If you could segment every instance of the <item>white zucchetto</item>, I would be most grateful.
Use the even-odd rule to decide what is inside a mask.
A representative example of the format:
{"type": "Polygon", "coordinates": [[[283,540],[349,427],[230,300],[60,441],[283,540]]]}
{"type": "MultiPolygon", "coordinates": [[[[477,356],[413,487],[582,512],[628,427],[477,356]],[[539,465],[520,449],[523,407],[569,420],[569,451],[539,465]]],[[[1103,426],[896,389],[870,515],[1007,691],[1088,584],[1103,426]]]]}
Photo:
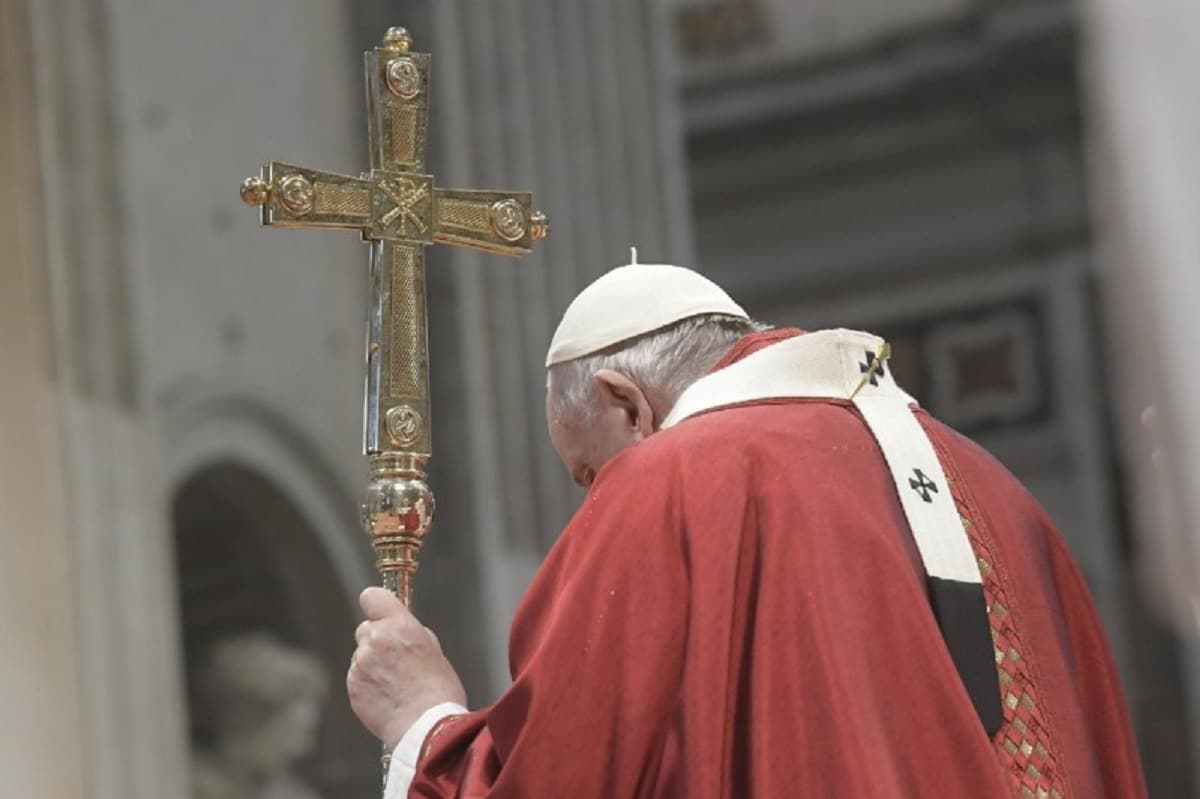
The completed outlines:
{"type": "Polygon", "coordinates": [[[748,319],[746,312],[720,287],[695,271],[674,265],[633,263],[615,268],[602,275],[579,293],[567,308],[551,341],[546,360],[547,367],[591,354],[690,317],[707,314],[722,314],[748,319]]]}

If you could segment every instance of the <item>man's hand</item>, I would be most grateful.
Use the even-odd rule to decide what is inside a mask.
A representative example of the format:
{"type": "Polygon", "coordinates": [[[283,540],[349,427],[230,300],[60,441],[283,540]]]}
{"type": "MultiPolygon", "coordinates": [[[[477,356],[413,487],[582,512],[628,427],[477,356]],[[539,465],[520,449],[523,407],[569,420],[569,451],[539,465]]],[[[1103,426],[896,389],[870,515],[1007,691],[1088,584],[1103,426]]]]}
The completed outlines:
{"type": "Polygon", "coordinates": [[[355,630],[357,645],[347,676],[347,689],[352,708],[366,728],[380,739],[389,750],[396,746],[404,734],[425,710],[443,702],[455,702],[466,706],[465,691],[455,671],[443,654],[436,636],[421,624],[391,592],[379,587],[365,589],[360,596],[360,605],[367,619],[355,630]]]}

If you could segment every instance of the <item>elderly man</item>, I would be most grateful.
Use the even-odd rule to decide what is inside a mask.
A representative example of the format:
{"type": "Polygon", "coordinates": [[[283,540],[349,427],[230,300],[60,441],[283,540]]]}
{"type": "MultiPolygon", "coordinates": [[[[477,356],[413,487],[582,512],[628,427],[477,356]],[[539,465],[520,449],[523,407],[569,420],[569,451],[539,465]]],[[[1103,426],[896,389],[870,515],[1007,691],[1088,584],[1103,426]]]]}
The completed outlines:
{"type": "Polygon", "coordinates": [[[1144,795],[1138,757],[1107,644],[1084,581],[1050,520],[1017,481],[987,453],[928,416],[892,379],[886,342],[863,332],[764,330],[718,287],[690,270],[664,265],[630,265],[612,270],[583,291],[566,311],[548,353],[547,419],[554,447],[587,496],[534,579],[514,619],[510,645],[513,685],[495,704],[472,711],[434,636],[382,589],[368,589],[348,684],[352,705],[365,725],[394,750],[387,796],[602,797],[1138,797],[1144,795]]]}

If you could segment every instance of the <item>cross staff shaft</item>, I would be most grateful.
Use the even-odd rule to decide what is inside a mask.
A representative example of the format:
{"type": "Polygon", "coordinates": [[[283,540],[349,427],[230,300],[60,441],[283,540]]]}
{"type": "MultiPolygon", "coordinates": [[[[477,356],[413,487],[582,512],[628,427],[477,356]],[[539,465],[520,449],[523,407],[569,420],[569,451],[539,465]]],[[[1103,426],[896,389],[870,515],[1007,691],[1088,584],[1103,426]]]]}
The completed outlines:
{"type": "Polygon", "coordinates": [[[431,456],[428,354],[424,248],[436,242],[464,246],[507,255],[524,255],[549,232],[545,216],[533,209],[530,192],[435,188],[433,176],[424,173],[430,56],[411,51],[411,38],[403,28],[391,28],[380,45],[364,53],[371,163],[369,171],[354,175],[323,171],[280,161],[267,161],[259,176],[245,179],[240,193],[247,204],[260,207],[263,226],[357,230],[370,245],[364,431],[364,448],[370,472],[362,521],[375,549],[383,584],[409,604],[417,553],[433,519],[433,496],[425,480],[425,464],[431,456]]]}

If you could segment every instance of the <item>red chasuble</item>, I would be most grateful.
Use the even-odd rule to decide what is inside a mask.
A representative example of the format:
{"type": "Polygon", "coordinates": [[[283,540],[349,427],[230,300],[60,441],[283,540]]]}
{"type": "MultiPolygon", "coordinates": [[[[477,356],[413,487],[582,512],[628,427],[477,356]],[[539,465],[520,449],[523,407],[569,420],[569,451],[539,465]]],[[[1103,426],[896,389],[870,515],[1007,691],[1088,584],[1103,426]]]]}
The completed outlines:
{"type": "MultiPolygon", "coordinates": [[[[1135,744],[1110,652],[1085,582],[1052,522],[1012,475],[978,446],[918,411],[941,462],[981,568],[1005,720],[989,738],[952,662],[930,605],[920,559],[879,447],[852,404],[837,400],[772,400],[717,409],[690,418],[621,453],[606,465],[536,576],[514,619],[510,648],[513,685],[493,706],[442,721],[426,739],[410,797],[854,797],[969,797],[980,799],[1019,797],[1143,797],[1145,793],[1135,744]]],[[[725,366],[796,331],[778,331],[743,338],[717,367],[725,366]]]]}

